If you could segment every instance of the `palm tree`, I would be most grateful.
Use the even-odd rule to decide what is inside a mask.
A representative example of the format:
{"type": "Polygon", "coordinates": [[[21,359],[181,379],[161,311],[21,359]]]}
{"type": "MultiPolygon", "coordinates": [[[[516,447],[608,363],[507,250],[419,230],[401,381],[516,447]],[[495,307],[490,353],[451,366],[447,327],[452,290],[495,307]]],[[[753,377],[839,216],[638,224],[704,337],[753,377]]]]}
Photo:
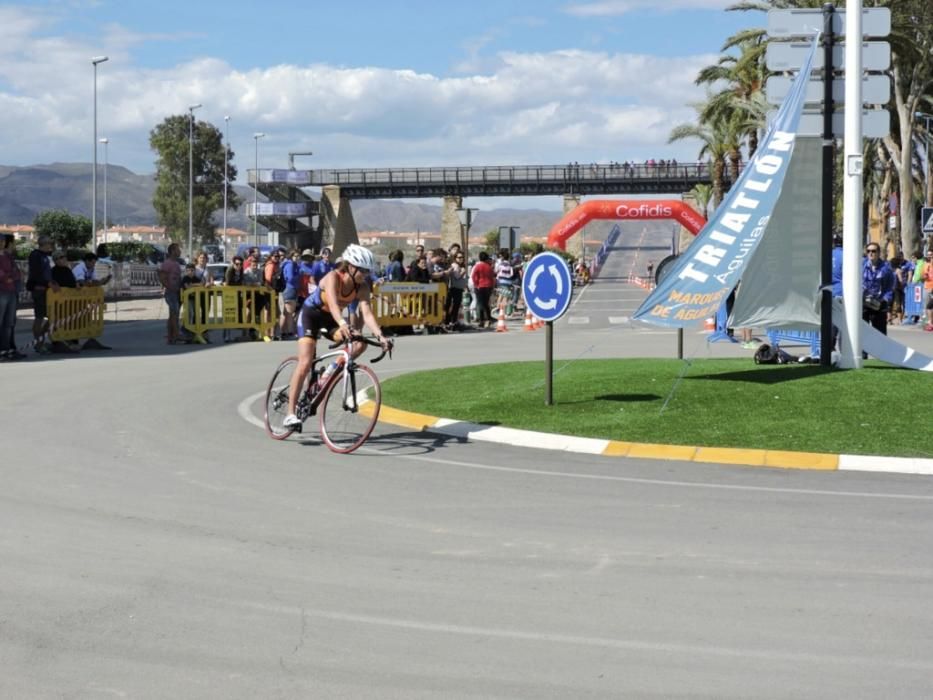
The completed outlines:
{"type": "MultiPolygon", "coordinates": [[[[723,127],[722,122],[718,121],[710,124],[681,124],[674,128],[669,136],[668,143],[689,138],[698,139],[702,144],[698,155],[700,159],[709,159],[711,171],[712,200],[714,207],[719,205],[726,190],[725,183],[725,162],[731,151],[730,143],[735,140],[723,127]]],[[[703,110],[703,105],[693,105],[699,115],[703,110]]]]}
{"type": "Polygon", "coordinates": [[[697,184],[692,188],[688,194],[695,201],[700,212],[705,218],[709,218],[709,208],[712,197],[712,186],[708,184],[697,184]]]}
{"type": "Polygon", "coordinates": [[[759,130],[764,126],[767,107],[763,91],[765,79],[764,54],[762,50],[762,37],[747,39],[743,33],[729,38],[724,45],[723,51],[738,47],[740,56],[723,55],[717,64],[701,70],[695,82],[699,85],[715,86],[725,83],[725,87],[711,97],[700,116],[701,121],[706,122],[722,120],[733,125],[739,132],[740,139],[747,148],[748,158],[752,158],[757,150],[759,130]]]}

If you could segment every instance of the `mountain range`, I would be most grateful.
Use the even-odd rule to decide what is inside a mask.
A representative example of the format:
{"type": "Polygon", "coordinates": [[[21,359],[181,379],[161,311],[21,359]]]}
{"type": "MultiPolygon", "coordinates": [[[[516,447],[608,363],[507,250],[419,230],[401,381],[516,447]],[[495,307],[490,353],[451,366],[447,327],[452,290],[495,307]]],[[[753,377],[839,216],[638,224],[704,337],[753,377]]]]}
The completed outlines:
{"type": "MultiPolygon", "coordinates": [[[[54,163],[28,166],[0,166],[0,224],[31,224],[37,214],[49,209],[61,209],[90,218],[92,164],[87,163],[54,163]]],[[[391,200],[356,200],[351,204],[358,231],[387,230],[402,232],[439,232],[442,207],[438,204],[391,200]]],[[[153,174],[139,175],[121,166],[110,164],[107,169],[108,219],[112,225],[157,225],[157,216],[151,204],[156,182],[153,174]]],[[[518,226],[523,236],[545,236],[561,215],[559,211],[502,208],[478,211],[470,233],[474,235],[503,226],[518,226]]],[[[246,216],[244,204],[236,211],[228,211],[228,226],[248,231],[252,224],[246,216]]],[[[612,226],[612,222],[596,222],[587,227],[587,238],[602,239],[612,226]]],[[[98,179],[99,215],[102,215],[104,182],[101,164],[98,179]]],[[[244,203],[251,201],[253,196],[251,187],[234,186],[244,203]]],[[[220,225],[222,217],[218,210],[214,220],[220,225]]]]}

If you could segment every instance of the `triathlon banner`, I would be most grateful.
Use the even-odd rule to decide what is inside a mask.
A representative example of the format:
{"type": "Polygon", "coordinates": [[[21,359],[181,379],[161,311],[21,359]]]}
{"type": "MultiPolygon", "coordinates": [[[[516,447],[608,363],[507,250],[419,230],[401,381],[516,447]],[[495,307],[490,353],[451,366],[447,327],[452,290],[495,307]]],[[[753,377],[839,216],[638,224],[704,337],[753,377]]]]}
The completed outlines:
{"type": "Polygon", "coordinates": [[[780,194],[793,152],[796,135],[813,60],[820,39],[818,34],[773,123],[762,141],[756,153],[713,216],[651,294],[634,314],[633,319],[667,327],[686,327],[715,315],[720,306],[741,278],[744,267],[754,252],[765,231],[780,194]]]}

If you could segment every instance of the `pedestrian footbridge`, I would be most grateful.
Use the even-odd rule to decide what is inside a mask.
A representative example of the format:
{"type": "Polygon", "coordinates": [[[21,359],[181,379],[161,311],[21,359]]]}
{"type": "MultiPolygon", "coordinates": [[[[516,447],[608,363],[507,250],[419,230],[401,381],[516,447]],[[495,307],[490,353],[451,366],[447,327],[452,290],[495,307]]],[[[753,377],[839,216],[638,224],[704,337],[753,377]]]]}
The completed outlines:
{"type": "Polygon", "coordinates": [[[456,213],[465,197],[563,196],[565,212],[580,203],[580,198],[589,195],[610,195],[683,194],[699,184],[710,184],[711,176],[708,162],[676,163],[672,162],[632,164],[628,163],[496,166],[323,169],[262,169],[248,171],[248,182],[269,200],[248,206],[248,215],[272,231],[277,231],[288,245],[319,248],[323,245],[335,245],[338,249],[357,239],[349,203],[354,199],[441,198],[444,202],[441,225],[443,242],[465,241],[456,213]],[[307,188],[321,188],[320,202],[314,199],[307,188]]]}

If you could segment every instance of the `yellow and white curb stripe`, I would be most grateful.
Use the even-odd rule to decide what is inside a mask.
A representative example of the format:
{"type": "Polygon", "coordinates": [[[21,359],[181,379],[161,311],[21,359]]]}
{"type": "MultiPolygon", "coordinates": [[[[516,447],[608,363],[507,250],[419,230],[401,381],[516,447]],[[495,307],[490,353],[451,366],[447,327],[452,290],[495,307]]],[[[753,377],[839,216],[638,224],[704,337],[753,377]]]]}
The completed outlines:
{"type": "Polygon", "coordinates": [[[501,443],[517,446],[606,456],[687,461],[744,466],[827,471],[867,471],[927,475],[933,475],[933,459],[833,454],[774,450],[686,446],[628,442],[578,437],[476,424],[406,411],[382,405],[380,415],[380,421],[421,431],[431,431],[473,441],[501,443]]]}

